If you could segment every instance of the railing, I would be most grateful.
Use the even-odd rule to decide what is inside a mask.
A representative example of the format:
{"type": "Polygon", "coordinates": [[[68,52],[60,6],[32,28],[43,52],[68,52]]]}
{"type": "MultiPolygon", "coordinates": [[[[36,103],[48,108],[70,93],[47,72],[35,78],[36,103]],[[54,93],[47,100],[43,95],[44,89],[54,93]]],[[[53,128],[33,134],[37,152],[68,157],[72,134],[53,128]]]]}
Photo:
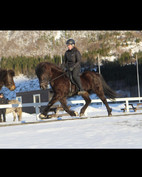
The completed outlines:
{"type": "MultiPolygon", "coordinates": [[[[129,101],[139,101],[139,103],[142,99],[142,97],[128,97],[126,98],[116,98],[115,101],[114,101],[107,99],[107,102],[114,102],[112,103],[121,102],[125,102],[127,108],[126,111],[129,112],[129,108],[128,104],[129,106],[129,101]]],[[[68,101],[68,103],[74,104],[78,104],[82,103],[85,104],[85,100],[76,100],[72,101],[68,101]]],[[[99,99],[94,99],[90,101],[92,102],[90,103],[101,103],[103,102],[99,99]]]]}
{"type": "MultiPolygon", "coordinates": [[[[47,102],[43,102],[41,103],[31,103],[15,104],[2,104],[0,105],[0,109],[5,108],[21,107],[35,107],[36,117],[37,121],[39,119],[38,116],[39,112],[40,114],[39,107],[44,106],[45,106],[49,103],[47,102]]],[[[129,112],[129,101],[139,101],[139,103],[142,99],[142,97],[132,97],[128,98],[116,98],[115,101],[114,101],[107,99],[107,102],[114,102],[112,103],[121,102],[125,102],[126,104],[126,109],[127,107],[126,111],[129,112]]],[[[72,101],[68,101],[68,104],[85,104],[85,100],[74,100],[72,101]]],[[[103,102],[99,99],[95,99],[91,100],[91,103],[101,103],[103,102]]],[[[53,105],[60,105],[60,103],[58,102],[53,105]]]]}

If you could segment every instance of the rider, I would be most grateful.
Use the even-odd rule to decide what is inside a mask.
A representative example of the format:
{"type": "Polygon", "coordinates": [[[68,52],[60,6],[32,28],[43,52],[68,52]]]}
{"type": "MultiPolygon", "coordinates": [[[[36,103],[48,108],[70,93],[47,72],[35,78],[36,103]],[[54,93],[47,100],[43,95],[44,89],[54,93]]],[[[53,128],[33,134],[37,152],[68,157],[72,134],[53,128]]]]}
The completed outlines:
{"type": "MultiPolygon", "coordinates": [[[[4,109],[0,109],[0,122],[2,122],[1,113],[3,116],[3,121],[6,122],[6,115],[5,117],[6,112],[6,108],[2,108],[4,109]]],[[[4,97],[3,93],[0,93],[0,104],[8,104],[8,102],[6,98],[4,97]]]]}
{"type": "Polygon", "coordinates": [[[86,93],[83,89],[80,78],[81,67],[80,65],[81,59],[81,55],[77,48],[75,46],[75,41],[72,39],[68,39],[70,40],[67,40],[66,44],[68,48],[68,49],[65,53],[64,59],[64,63],[63,64],[66,70],[72,74],[73,80],[74,80],[76,84],[79,89],[78,95],[82,95],[82,94],[86,93]]]}

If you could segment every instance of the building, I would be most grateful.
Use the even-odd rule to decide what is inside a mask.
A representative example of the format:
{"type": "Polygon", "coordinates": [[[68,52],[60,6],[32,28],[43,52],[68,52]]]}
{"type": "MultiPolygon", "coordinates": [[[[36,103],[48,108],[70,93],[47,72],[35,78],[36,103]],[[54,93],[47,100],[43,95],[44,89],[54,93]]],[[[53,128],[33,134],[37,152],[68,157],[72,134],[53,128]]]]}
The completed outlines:
{"type": "MultiPolygon", "coordinates": [[[[46,89],[48,90],[37,90],[33,91],[23,92],[16,93],[16,99],[22,103],[34,103],[47,102],[51,99],[53,95],[53,91],[50,89],[46,89]]],[[[22,108],[23,112],[31,113],[35,113],[35,108],[33,107],[24,107],[22,108]]],[[[40,108],[43,109],[43,107],[40,108]]]]}

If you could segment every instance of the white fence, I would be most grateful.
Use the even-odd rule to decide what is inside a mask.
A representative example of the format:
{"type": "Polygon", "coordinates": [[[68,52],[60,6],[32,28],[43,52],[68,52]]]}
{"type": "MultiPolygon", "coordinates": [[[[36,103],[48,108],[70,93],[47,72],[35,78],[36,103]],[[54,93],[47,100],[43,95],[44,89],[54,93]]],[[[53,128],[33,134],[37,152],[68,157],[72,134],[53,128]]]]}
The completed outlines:
{"type": "MultiPolygon", "coordinates": [[[[49,103],[47,102],[43,102],[41,103],[31,103],[15,104],[6,104],[0,105],[0,109],[5,108],[21,107],[35,107],[36,117],[37,121],[38,119],[39,109],[41,106],[45,106],[49,103]]],[[[142,97],[129,97],[131,98],[127,97],[129,98],[116,98],[115,101],[110,101],[112,100],[107,99],[108,102],[112,102],[114,103],[119,102],[123,102],[126,104],[127,110],[125,111],[129,112],[129,106],[128,106],[130,101],[139,101],[139,103],[142,99],[142,97]]],[[[85,101],[83,100],[76,100],[72,101],[68,101],[68,104],[85,104],[85,101]]],[[[99,99],[95,99],[91,100],[91,103],[101,103],[103,102],[99,99]]],[[[60,103],[58,102],[54,105],[60,105],[60,103]]]]}

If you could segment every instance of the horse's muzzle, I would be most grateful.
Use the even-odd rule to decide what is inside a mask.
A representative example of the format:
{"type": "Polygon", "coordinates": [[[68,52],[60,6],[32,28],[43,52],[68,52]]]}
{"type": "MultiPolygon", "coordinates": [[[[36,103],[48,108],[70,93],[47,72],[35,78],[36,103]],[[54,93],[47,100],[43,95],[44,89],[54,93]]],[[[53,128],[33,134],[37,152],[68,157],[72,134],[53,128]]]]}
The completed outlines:
{"type": "Polygon", "coordinates": [[[10,87],[9,88],[10,91],[13,91],[17,88],[15,87],[17,86],[13,85],[10,87]]]}
{"type": "Polygon", "coordinates": [[[47,89],[47,85],[42,83],[41,82],[40,87],[41,89],[46,90],[47,89]]]}

